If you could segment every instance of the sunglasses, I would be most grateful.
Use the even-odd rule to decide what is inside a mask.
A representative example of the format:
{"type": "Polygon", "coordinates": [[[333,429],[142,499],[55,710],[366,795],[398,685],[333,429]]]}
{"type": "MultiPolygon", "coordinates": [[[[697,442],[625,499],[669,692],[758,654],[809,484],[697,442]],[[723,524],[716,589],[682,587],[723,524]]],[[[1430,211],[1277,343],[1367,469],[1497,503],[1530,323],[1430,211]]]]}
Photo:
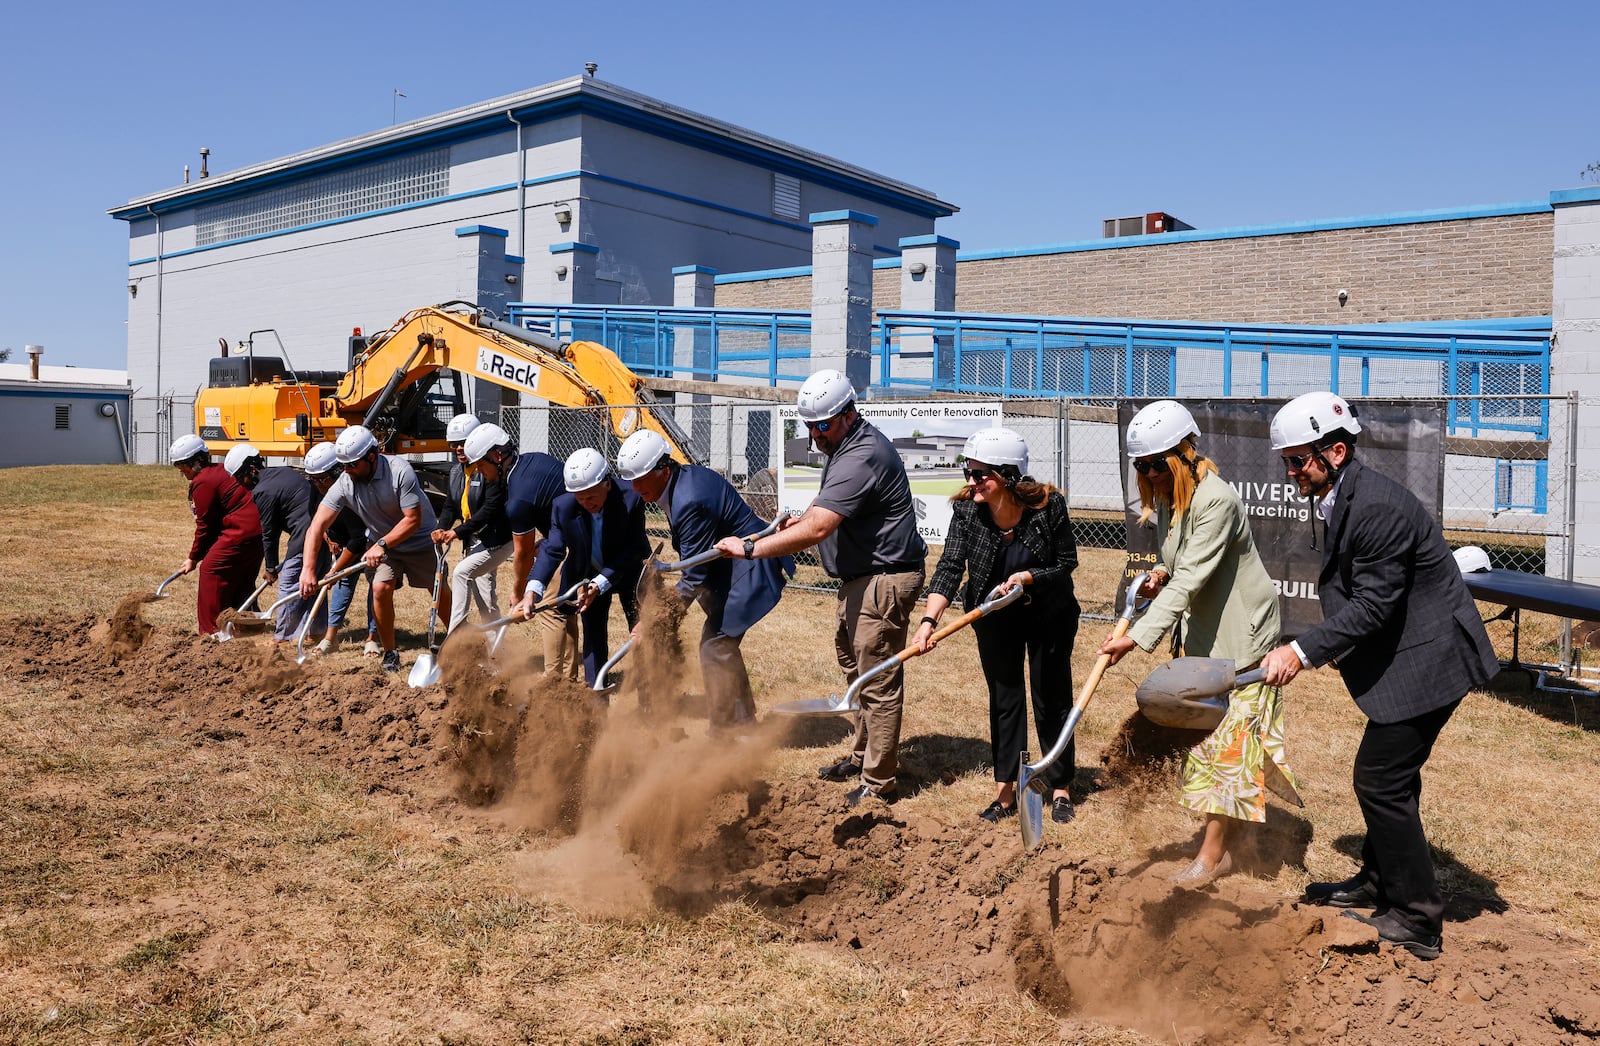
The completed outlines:
{"type": "Polygon", "coordinates": [[[963,475],[968,482],[976,483],[980,483],[995,475],[994,470],[985,468],[963,468],[963,475]]]}
{"type": "Polygon", "coordinates": [[[1139,459],[1133,462],[1134,469],[1139,475],[1162,474],[1169,472],[1169,466],[1165,458],[1139,459]]]}
{"type": "Polygon", "coordinates": [[[819,421],[806,421],[805,424],[809,431],[826,434],[839,419],[833,418],[819,421]]]}
{"type": "Polygon", "coordinates": [[[1315,454],[1298,454],[1296,455],[1282,455],[1282,462],[1288,471],[1302,471],[1308,463],[1315,459],[1315,454]]]}

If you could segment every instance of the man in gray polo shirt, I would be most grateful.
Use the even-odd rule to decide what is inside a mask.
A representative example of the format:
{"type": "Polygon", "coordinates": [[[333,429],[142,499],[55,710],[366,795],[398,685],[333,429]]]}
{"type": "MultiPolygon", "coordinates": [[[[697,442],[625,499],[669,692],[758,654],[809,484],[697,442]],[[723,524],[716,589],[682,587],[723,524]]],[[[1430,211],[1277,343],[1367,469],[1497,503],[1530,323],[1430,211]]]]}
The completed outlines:
{"type": "MultiPolygon", "coordinates": [[[[374,435],[363,426],[350,426],[335,441],[336,456],[345,469],[322,499],[305,537],[305,562],[312,565],[302,569],[300,585],[301,598],[309,598],[316,588],[315,553],[322,547],[324,534],[343,508],[350,508],[365,525],[369,542],[365,556],[373,597],[373,611],[383,652],[381,666],[385,672],[399,672],[400,664],[394,633],[394,590],[407,583],[431,593],[439,564],[430,535],[437,526],[435,515],[409,462],[381,454],[374,435]]],[[[440,619],[449,620],[451,599],[449,587],[440,586],[438,612],[440,619]]]]}
{"type": "MultiPolygon", "coordinates": [[[[855,391],[843,373],[823,369],[806,380],[797,396],[797,410],[818,449],[827,457],[816,498],[801,517],[788,517],[777,534],[754,541],[730,537],[717,543],[725,555],[749,559],[785,556],[816,545],[825,571],[841,580],[835,637],[836,655],[850,683],[866,670],[897,654],[906,644],[911,613],[923,587],[927,547],[917,530],[915,508],[903,463],[889,439],[855,410],[855,391]]],[[[897,755],[903,704],[903,671],[898,667],[863,684],[851,754],[818,772],[825,779],[845,782],[859,776],[860,784],[847,795],[850,807],[865,801],[893,801],[898,767],[897,755]]]]}

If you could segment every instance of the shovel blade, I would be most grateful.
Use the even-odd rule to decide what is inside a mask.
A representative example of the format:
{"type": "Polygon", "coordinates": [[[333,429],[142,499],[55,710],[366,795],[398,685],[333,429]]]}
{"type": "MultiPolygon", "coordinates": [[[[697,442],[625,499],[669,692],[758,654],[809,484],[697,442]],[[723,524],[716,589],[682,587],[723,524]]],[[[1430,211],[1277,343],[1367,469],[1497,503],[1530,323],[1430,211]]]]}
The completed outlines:
{"type": "Polygon", "coordinates": [[[860,710],[860,706],[852,703],[847,695],[834,695],[829,697],[819,698],[798,699],[777,705],[770,710],[773,714],[799,716],[829,716],[854,713],[860,710]]]}
{"type": "Polygon", "coordinates": [[[414,665],[408,677],[408,683],[413,688],[424,688],[437,684],[440,679],[440,671],[436,656],[430,652],[420,656],[414,665]]]}
{"type": "Polygon", "coordinates": [[[1017,789],[1018,816],[1025,851],[1030,852],[1038,849],[1043,844],[1044,802],[1044,788],[1048,787],[1038,775],[1030,771],[1026,754],[1020,756],[1020,768],[1017,789]]]}

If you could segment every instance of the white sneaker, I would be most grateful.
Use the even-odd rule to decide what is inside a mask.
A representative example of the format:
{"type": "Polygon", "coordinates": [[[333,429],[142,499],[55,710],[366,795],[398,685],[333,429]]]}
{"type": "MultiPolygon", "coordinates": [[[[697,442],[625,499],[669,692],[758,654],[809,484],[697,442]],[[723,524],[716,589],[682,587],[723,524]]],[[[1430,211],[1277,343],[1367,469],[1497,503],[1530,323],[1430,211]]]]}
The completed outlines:
{"type": "Polygon", "coordinates": [[[328,638],[323,638],[317,645],[315,649],[318,654],[325,655],[329,654],[337,648],[337,644],[335,640],[328,638]]]}
{"type": "Polygon", "coordinates": [[[382,649],[375,639],[368,639],[365,645],[363,652],[365,656],[378,656],[383,653],[382,649]]]}

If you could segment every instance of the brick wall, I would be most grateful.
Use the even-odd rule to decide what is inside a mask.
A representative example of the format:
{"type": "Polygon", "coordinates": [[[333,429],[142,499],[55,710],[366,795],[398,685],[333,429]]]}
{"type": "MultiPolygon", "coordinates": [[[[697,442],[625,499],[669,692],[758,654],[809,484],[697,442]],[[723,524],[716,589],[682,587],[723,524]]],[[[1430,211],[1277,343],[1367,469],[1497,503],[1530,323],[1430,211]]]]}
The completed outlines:
{"type": "MultiPolygon", "coordinates": [[[[1345,324],[1548,315],[1552,307],[1553,215],[1540,213],[1058,253],[1025,257],[958,262],[957,311],[1288,324],[1345,324]],[[1336,296],[1341,287],[1350,293],[1342,308],[1336,296]]],[[[810,278],[802,277],[717,286],[717,305],[727,307],[810,309],[810,278]]],[[[874,271],[874,309],[892,309],[899,305],[899,269],[874,271]]]]}

